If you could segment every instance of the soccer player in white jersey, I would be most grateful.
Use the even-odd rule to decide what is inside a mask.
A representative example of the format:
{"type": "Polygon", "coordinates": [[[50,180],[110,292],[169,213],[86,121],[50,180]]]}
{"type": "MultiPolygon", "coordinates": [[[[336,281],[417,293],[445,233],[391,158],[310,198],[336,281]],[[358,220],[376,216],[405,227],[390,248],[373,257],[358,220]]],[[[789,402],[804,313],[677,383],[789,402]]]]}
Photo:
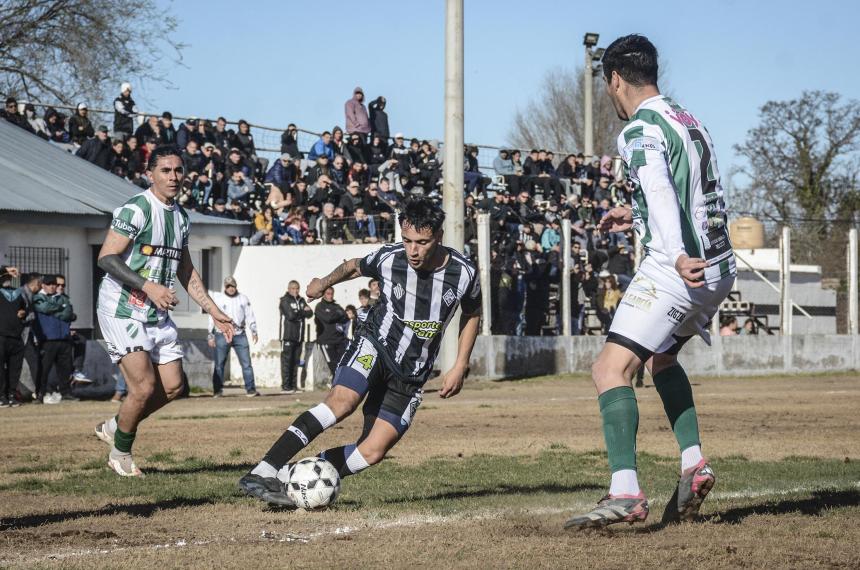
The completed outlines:
{"type": "Polygon", "coordinates": [[[215,326],[229,341],[234,333],[231,319],[220,310],[209,296],[199,274],[194,268],[188,249],[189,224],[187,213],[174,201],[184,179],[184,166],[180,155],[173,147],[156,148],[149,158],[147,169],[152,185],[150,189],[136,195],[114,211],[112,222],[99,255],[98,264],[106,273],[99,290],[97,313],[100,326],[112,361],[118,364],[128,386],[128,394],[117,415],[99,424],[95,431],[97,437],[112,446],[107,464],[120,476],[142,476],[133,460],[131,450],[140,422],[178,396],[182,387],[181,347],[178,343],[177,329],[168,312],[177,303],[175,287],[177,279],[190,295],[212,318],[215,326]]]}
{"type": "Polygon", "coordinates": [[[333,464],[342,477],[353,475],[379,462],[407,431],[422,400],[422,387],[431,374],[445,329],[460,306],[462,310],[456,361],[443,378],[439,395],[445,399],[456,395],[461,389],[478,331],[481,304],[479,276],[473,264],[457,251],[442,245],[443,210],[425,198],[408,201],[400,214],[403,243],[387,245],[365,257],[345,261],[326,277],[313,279],[307,287],[307,298],[316,300],[332,285],[361,276],[370,277],[380,282],[380,296],[358,327],[336,370],[331,389],[323,402],[299,415],[269,450],[256,467],[240,479],[239,486],[247,494],[270,504],[288,507],[294,506],[277,474],[299,452],[324,431],[352,414],[363,400],[364,428],[355,442],[323,451],[320,456],[333,464]]]}
{"type": "Polygon", "coordinates": [[[677,518],[692,520],[715,481],[714,472],[702,454],[697,419],[690,384],[676,357],[683,344],[696,334],[709,343],[708,325],[734,284],[735,262],[726,226],[725,206],[713,146],[708,132],[694,115],[657,90],[658,65],[656,48],[642,35],[620,37],[607,48],[602,60],[607,91],[620,119],[628,122],[618,139],[618,148],[634,188],[632,208],[620,207],[610,210],[601,221],[601,230],[615,232],[635,227],[647,254],[615,313],[606,343],[593,366],[592,375],[598,394],[611,475],[610,490],[593,511],[572,517],[564,526],[573,529],[599,527],[615,523],[645,521],[649,506],[637,478],[636,463],[637,401],[630,380],[643,362],[648,366],[681,451],[681,472],[677,492],[677,518]]]}

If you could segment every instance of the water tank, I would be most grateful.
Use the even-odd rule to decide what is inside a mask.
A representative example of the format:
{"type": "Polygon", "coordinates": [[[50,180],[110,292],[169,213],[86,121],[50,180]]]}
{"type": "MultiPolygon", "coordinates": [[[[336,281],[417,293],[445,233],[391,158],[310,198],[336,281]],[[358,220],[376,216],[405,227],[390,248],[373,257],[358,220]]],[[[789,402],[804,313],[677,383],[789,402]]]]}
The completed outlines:
{"type": "Polygon", "coordinates": [[[763,224],[753,217],[745,216],[734,220],[729,225],[730,239],[734,248],[743,249],[759,249],[764,247],[764,231],[763,224]]]}

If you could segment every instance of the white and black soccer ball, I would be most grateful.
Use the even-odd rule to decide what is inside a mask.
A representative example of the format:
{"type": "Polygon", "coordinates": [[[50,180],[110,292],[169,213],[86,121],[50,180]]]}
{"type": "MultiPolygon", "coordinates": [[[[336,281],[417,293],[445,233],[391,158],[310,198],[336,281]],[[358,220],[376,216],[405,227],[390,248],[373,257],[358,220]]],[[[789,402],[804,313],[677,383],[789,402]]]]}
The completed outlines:
{"type": "Polygon", "coordinates": [[[312,457],[301,460],[292,466],[288,473],[279,473],[278,476],[285,484],[287,494],[296,504],[300,508],[307,510],[322,508],[326,507],[334,503],[340,491],[340,477],[338,471],[330,462],[318,457],[312,457]]]}

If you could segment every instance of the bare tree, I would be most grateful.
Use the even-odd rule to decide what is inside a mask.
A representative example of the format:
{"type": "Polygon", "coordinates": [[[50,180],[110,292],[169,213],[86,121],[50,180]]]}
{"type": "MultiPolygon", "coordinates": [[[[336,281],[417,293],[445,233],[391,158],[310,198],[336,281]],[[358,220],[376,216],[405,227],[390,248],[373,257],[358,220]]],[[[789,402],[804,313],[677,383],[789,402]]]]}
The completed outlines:
{"type": "Polygon", "coordinates": [[[770,101],[760,108],[760,124],[748,132],[745,142],[734,147],[747,161],[740,171],[750,182],[738,190],[747,202],[759,205],[759,212],[764,218],[786,223],[802,218],[811,222],[821,222],[823,229],[836,218],[849,219],[858,209],[858,180],[860,169],[860,104],[853,100],[842,104],[840,95],[831,92],[805,91],[800,98],[787,101],[770,101]]]}
{"type": "Polygon", "coordinates": [[[171,59],[180,64],[183,45],[170,38],[177,26],[175,18],[152,0],[138,0],[134,2],[120,2],[113,0],[1,0],[0,5],[0,94],[24,97],[33,101],[55,101],[68,104],[81,100],[103,102],[109,94],[118,93],[118,82],[135,79],[169,83],[165,70],[171,59]]]}
{"type": "MultiPolygon", "coordinates": [[[[530,101],[524,110],[517,110],[508,137],[508,142],[511,146],[524,149],[543,148],[564,152],[581,151],[583,147],[584,108],[583,103],[584,78],[582,69],[555,68],[548,71],[545,75],[536,98],[530,101]]],[[[618,118],[610,100],[605,91],[602,79],[596,76],[594,83],[594,153],[613,155],[617,153],[616,138],[624,124],[618,118]]]]}

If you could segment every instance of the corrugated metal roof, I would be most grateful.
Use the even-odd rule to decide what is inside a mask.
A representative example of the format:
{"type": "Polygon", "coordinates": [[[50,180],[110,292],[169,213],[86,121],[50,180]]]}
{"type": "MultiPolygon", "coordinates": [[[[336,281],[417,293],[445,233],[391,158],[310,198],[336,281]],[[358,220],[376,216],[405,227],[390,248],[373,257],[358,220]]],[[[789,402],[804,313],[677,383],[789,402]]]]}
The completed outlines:
{"type": "MultiPolygon", "coordinates": [[[[5,121],[0,119],[0,210],[30,212],[57,213],[77,215],[110,215],[114,209],[135,194],[141,192],[140,188],[68,152],[5,121]]],[[[189,212],[192,224],[238,225],[247,226],[247,222],[239,222],[189,212]]]]}

